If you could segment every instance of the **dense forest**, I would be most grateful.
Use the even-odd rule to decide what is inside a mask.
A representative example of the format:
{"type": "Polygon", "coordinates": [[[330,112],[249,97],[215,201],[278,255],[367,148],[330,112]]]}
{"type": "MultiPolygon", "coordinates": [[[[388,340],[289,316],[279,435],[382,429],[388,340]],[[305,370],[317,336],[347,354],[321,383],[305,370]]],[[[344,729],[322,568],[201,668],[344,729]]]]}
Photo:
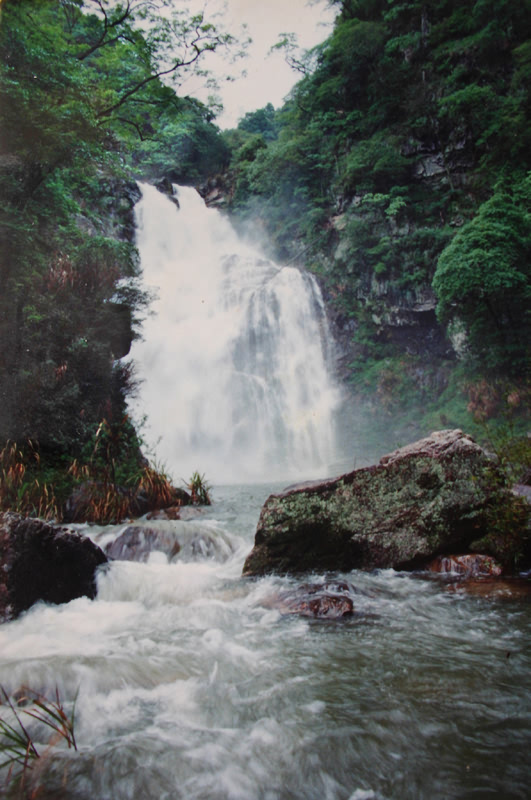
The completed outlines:
{"type": "Polygon", "coordinates": [[[301,77],[284,105],[247,113],[235,130],[222,132],[215,126],[215,110],[182,93],[179,87],[192,69],[204,70],[210,52],[228,49],[237,54],[245,42],[213,25],[204,15],[190,16],[168,0],[111,2],[104,0],[4,0],[0,7],[0,228],[2,293],[0,297],[0,505],[60,516],[73,486],[83,481],[105,489],[99,500],[105,519],[118,514],[107,496],[107,486],[147,490],[165,478],[145,464],[140,434],[128,418],[126,400],[134,388],[134,377],[126,357],[149,301],[141,289],[131,213],[137,194],[134,178],[169,179],[202,186],[202,193],[219,198],[238,226],[264,232],[274,257],[307,267],[320,277],[340,347],[340,373],[369,416],[376,437],[388,428],[419,431],[457,425],[497,438],[525,455],[530,389],[531,178],[530,173],[531,2],[503,0],[406,0],[340,0],[333,32],[324,44],[301,53],[289,33],[277,45],[301,77]]]}

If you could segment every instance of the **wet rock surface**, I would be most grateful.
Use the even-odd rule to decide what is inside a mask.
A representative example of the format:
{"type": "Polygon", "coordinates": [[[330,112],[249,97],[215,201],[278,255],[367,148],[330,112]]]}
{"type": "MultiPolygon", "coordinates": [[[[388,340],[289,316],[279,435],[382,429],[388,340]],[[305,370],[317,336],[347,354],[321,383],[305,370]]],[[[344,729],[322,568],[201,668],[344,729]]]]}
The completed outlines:
{"type": "Polygon", "coordinates": [[[146,527],[134,526],[129,526],[112,542],[105,547],[106,555],[113,560],[123,560],[139,562],[147,562],[151,553],[155,551],[163,552],[170,562],[178,554],[181,548],[175,533],[170,531],[146,527]]]}
{"type": "Polygon", "coordinates": [[[208,524],[196,521],[168,520],[153,520],[153,525],[134,524],[127,527],[112,541],[105,546],[105,552],[109,559],[142,562],[149,561],[152,553],[163,553],[169,562],[174,562],[177,558],[181,561],[196,561],[210,559],[221,562],[227,559],[234,551],[231,541],[222,531],[208,524]]]}
{"type": "Polygon", "coordinates": [[[10,512],[0,514],[0,622],[13,619],[39,601],[55,604],[65,603],[82,596],[96,597],[96,570],[108,560],[99,547],[82,534],[49,524],[39,519],[28,519],[10,512]]]}
{"type": "Polygon", "coordinates": [[[181,508],[178,504],[164,509],[159,509],[152,511],[147,514],[147,519],[150,520],[156,519],[154,520],[176,520],[181,518],[181,508]]]}
{"type": "Polygon", "coordinates": [[[281,592],[277,595],[268,599],[266,603],[269,607],[277,609],[283,615],[297,615],[305,617],[324,619],[340,619],[354,615],[353,589],[345,582],[305,584],[287,591],[281,592]]]}
{"type": "Polygon", "coordinates": [[[306,571],[344,571],[379,568],[416,569],[441,553],[478,551],[498,558],[505,564],[514,563],[515,548],[521,548],[529,512],[525,501],[516,497],[505,486],[496,465],[481,447],[460,430],[437,431],[426,438],[384,456],[377,465],[360,469],[336,478],[296,486],[280,494],[271,495],[263,506],[257,528],[254,547],[244,564],[244,575],[299,573],[306,571]]]}
{"type": "Polygon", "coordinates": [[[435,559],[426,565],[426,570],[430,572],[442,574],[453,574],[467,578],[490,577],[497,577],[501,575],[503,570],[501,565],[496,560],[489,556],[480,554],[467,554],[463,555],[449,555],[439,556],[435,559]]]}

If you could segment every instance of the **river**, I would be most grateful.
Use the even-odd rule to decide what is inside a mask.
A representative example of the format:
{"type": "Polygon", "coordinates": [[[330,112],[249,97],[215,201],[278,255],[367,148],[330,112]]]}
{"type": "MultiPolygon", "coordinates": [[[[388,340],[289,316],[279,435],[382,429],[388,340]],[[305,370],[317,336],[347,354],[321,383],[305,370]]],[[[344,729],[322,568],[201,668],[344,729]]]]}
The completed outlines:
{"type": "MultiPolygon", "coordinates": [[[[278,612],[271,598],[298,582],[293,578],[241,579],[242,562],[251,547],[259,508],[273,486],[261,485],[213,487],[214,503],[196,522],[221,541],[219,551],[171,563],[155,552],[148,563],[114,562],[100,574],[97,600],[81,598],[59,608],[40,605],[0,629],[0,683],[11,693],[25,684],[52,697],[56,686],[69,707],[77,693],[76,730],[79,752],[53,747],[44,759],[38,797],[81,800],[325,800],[529,798],[529,745],[531,734],[531,605],[522,601],[476,597],[434,581],[388,571],[342,575],[351,585],[356,614],[341,620],[314,620],[278,612]]],[[[122,528],[88,529],[92,537],[103,543],[116,535],[122,528]]]]}

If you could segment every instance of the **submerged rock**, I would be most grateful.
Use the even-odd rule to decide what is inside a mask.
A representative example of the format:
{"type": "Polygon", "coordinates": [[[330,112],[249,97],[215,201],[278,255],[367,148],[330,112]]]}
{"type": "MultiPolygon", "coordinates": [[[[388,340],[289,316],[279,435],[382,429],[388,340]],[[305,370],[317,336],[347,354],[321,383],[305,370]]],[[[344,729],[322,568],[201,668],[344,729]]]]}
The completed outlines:
{"type": "Polygon", "coordinates": [[[267,600],[266,605],[277,610],[284,615],[298,615],[306,617],[325,619],[340,619],[354,615],[354,604],[350,592],[350,586],[344,582],[333,582],[331,583],[306,584],[281,593],[267,600]]]}
{"type": "Polygon", "coordinates": [[[105,547],[106,554],[110,559],[140,562],[147,562],[152,551],[164,552],[170,562],[178,554],[181,548],[176,536],[172,531],[132,525],[124,530],[116,539],[105,547]]]}
{"type": "Polygon", "coordinates": [[[209,559],[224,561],[234,552],[233,545],[223,531],[215,529],[207,523],[192,521],[173,521],[157,520],[150,526],[139,524],[128,525],[113,542],[106,544],[105,551],[108,557],[113,560],[124,560],[147,563],[152,552],[164,553],[169,563],[178,558],[183,561],[195,561],[209,559]]]}
{"type": "Polygon", "coordinates": [[[439,432],[383,457],[378,465],[360,469],[336,478],[297,486],[268,498],[260,515],[253,548],[244,565],[244,574],[297,573],[307,571],[367,569],[380,568],[413,569],[442,553],[476,550],[498,557],[506,566],[514,561],[515,551],[522,548],[528,511],[526,504],[505,488],[502,477],[495,464],[482,448],[459,429],[439,432]],[[472,545],[481,539],[481,547],[472,545]]]}
{"type": "Polygon", "coordinates": [[[439,556],[431,562],[427,564],[426,569],[430,572],[442,574],[452,574],[467,578],[488,577],[496,577],[502,574],[502,566],[494,559],[490,556],[479,554],[466,554],[464,555],[449,555],[439,556]]]}
{"type": "Polygon", "coordinates": [[[515,577],[495,578],[486,577],[467,580],[463,580],[453,583],[447,584],[446,591],[463,595],[469,595],[490,600],[524,601],[529,602],[531,599],[531,580],[515,577]]]}
{"type": "Polygon", "coordinates": [[[83,595],[93,599],[96,594],[96,569],[108,560],[99,547],[82,534],[35,519],[24,518],[17,514],[8,512],[0,514],[0,622],[12,619],[39,601],[55,604],[65,603],[83,595]]]}

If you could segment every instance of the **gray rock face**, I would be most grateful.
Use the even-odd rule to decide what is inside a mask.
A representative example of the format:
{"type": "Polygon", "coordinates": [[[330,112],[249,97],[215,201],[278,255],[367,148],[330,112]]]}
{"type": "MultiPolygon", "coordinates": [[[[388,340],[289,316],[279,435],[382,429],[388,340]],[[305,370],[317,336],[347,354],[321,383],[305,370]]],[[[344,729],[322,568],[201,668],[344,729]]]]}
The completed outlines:
{"type": "Polygon", "coordinates": [[[268,573],[299,573],[307,571],[389,568],[408,569],[420,567],[437,555],[453,552],[483,552],[495,556],[507,566],[514,557],[514,547],[520,547],[527,517],[525,503],[504,487],[496,466],[481,447],[459,430],[439,432],[383,457],[378,465],[364,468],[330,480],[298,486],[268,498],[261,512],[253,548],[244,565],[244,575],[260,575],[268,573]]]}
{"type": "Polygon", "coordinates": [[[39,519],[26,519],[14,513],[7,512],[0,514],[0,623],[14,618],[38,601],[60,604],[82,596],[94,598],[96,594],[96,569],[108,560],[101,549],[90,540],[79,533],[51,525],[39,519]]]}

